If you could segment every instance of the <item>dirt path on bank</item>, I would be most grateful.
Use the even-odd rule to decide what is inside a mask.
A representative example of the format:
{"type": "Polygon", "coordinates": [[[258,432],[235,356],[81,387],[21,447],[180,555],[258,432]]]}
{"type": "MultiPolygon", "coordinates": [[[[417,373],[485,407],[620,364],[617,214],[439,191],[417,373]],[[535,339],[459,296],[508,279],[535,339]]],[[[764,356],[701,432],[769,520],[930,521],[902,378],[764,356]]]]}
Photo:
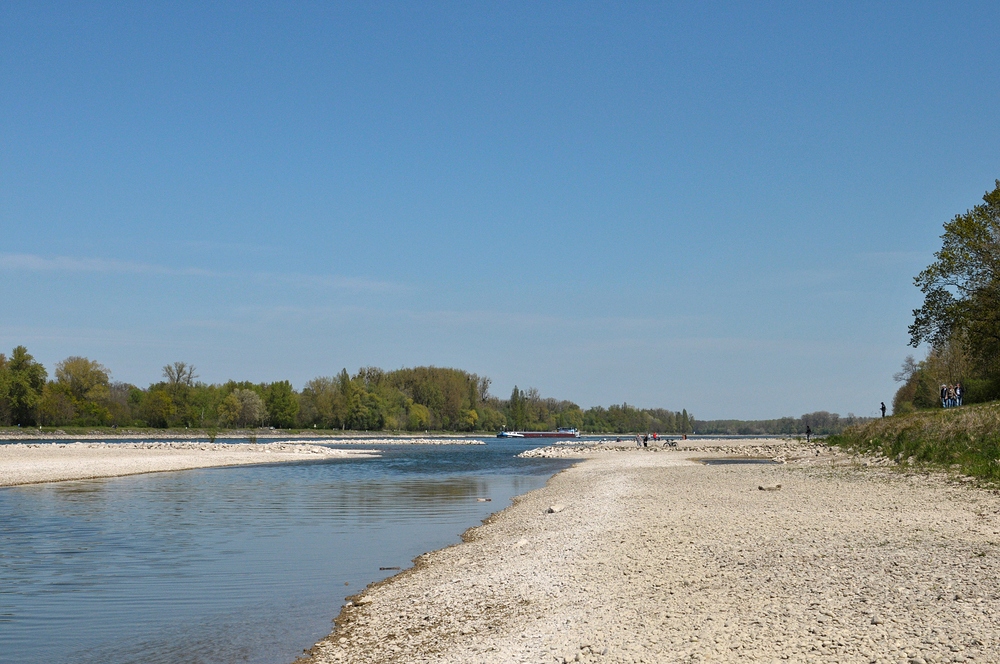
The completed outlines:
{"type": "Polygon", "coordinates": [[[301,661],[316,664],[339,662],[609,662],[771,661],[860,662],[1000,662],[1000,497],[937,475],[903,475],[882,468],[853,466],[845,457],[825,454],[782,465],[705,466],[688,461],[693,452],[637,451],[600,454],[554,477],[545,488],[531,493],[481,527],[468,531],[465,543],[420,557],[416,567],[368,590],[339,616],[337,629],[301,661]]]}

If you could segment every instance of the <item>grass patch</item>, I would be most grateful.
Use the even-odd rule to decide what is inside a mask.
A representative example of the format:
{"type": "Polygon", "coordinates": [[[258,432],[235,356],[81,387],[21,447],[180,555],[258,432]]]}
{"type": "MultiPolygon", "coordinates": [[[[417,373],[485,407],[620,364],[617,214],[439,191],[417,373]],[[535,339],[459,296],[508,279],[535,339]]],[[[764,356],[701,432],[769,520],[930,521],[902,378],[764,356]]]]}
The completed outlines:
{"type": "Polygon", "coordinates": [[[879,419],[849,428],[842,433],[828,438],[828,443],[848,450],[894,458],[902,463],[911,463],[944,468],[958,468],[964,474],[994,483],[1000,483],[1000,401],[957,408],[920,411],[879,419]]]}

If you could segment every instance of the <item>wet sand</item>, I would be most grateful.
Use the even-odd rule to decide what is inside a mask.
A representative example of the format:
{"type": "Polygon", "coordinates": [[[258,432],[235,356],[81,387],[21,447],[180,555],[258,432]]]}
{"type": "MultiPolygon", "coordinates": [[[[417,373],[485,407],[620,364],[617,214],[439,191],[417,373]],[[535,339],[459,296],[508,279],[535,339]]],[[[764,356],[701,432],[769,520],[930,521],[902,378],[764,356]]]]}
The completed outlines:
{"type": "Polygon", "coordinates": [[[155,472],[184,470],[209,467],[242,465],[378,455],[375,451],[353,450],[336,450],[321,446],[293,443],[239,444],[162,442],[158,443],[76,443],[37,443],[0,445],[0,486],[130,475],[155,472]]]}
{"type": "Polygon", "coordinates": [[[703,465],[690,458],[732,452],[741,444],[720,444],[709,450],[578,449],[587,460],[552,478],[546,487],[521,497],[516,504],[466,533],[462,544],[421,556],[413,568],[366,590],[341,612],[334,632],[300,661],[315,664],[339,662],[693,662],[770,661],[861,662],[1000,662],[1000,496],[941,474],[900,473],[884,467],[887,461],[854,458],[820,447],[775,440],[789,463],[770,465],[703,465]]]}

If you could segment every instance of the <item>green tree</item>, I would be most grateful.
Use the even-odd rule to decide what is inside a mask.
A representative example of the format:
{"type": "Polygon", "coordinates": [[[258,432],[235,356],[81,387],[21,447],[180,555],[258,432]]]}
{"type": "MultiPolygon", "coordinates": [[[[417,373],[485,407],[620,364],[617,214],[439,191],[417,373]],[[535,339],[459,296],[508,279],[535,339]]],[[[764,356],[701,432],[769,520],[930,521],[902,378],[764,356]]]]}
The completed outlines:
{"type": "Polygon", "coordinates": [[[9,371],[7,367],[7,359],[5,354],[0,353],[0,426],[7,426],[11,423],[10,414],[9,391],[9,371]]]}
{"type": "Polygon", "coordinates": [[[151,388],[162,386],[170,398],[172,405],[166,426],[192,425],[201,424],[203,419],[202,413],[203,409],[197,404],[192,403],[192,397],[195,392],[195,367],[184,362],[175,362],[163,367],[162,375],[166,381],[151,388]]]}
{"type": "Polygon", "coordinates": [[[510,426],[515,430],[527,430],[529,417],[527,399],[525,393],[515,385],[508,403],[506,418],[510,426]]]}
{"type": "Polygon", "coordinates": [[[499,431],[507,425],[506,417],[500,409],[493,406],[483,404],[477,410],[479,417],[477,423],[477,428],[481,431],[499,431]]]}
{"type": "Polygon", "coordinates": [[[74,420],[76,411],[72,398],[65,390],[61,389],[53,382],[48,382],[44,387],[39,409],[39,423],[49,426],[56,426],[68,424],[74,420]]]}
{"type": "Polygon", "coordinates": [[[110,382],[109,371],[101,364],[83,357],[73,356],[67,358],[56,365],[56,382],[65,389],[70,396],[78,401],[93,400],[99,399],[104,396],[110,382]]]}
{"type": "Polygon", "coordinates": [[[74,410],[73,423],[79,425],[98,425],[110,423],[111,417],[108,402],[110,398],[110,380],[109,371],[101,364],[83,357],[72,356],[57,364],[55,373],[56,379],[56,388],[69,396],[73,404],[74,410]]]}
{"type": "Polygon", "coordinates": [[[142,402],[140,409],[141,416],[148,426],[164,428],[169,426],[174,418],[177,409],[169,390],[159,386],[153,386],[147,392],[142,402]]]}
{"type": "Polygon", "coordinates": [[[944,348],[955,334],[960,335],[970,356],[984,373],[996,372],[1000,363],[1000,180],[996,180],[996,189],[983,195],[984,202],[945,224],[942,247],[935,255],[936,260],[915,278],[915,283],[924,294],[923,306],[913,311],[914,321],[909,330],[913,347],[927,341],[936,349],[944,348]]]}
{"type": "Polygon", "coordinates": [[[298,421],[301,426],[314,426],[324,428],[338,428],[341,424],[336,420],[338,393],[332,377],[320,377],[308,381],[299,395],[298,401],[300,405],[298,421]]]}
{"type": "Polygon", "coordinates": [[[431,420],[430,410],[424,405],[416,403],[412,403],[408,408],[407,429],[411,431],[417,431],[429,428],[431,420]]]}
{"type": "Polygon", "coordinates": [[[572,404],[559,410],[556,416],[556,424],[557,428],[567,428],[580,429],[583,425],[584,418],[582,410],[576,404],[572,404]]]}
{"type": "Polygon", "coordinates": [[[228,425],[243,427],[260,425],[267,416],[267,408],[262,398],[253,389],[237,388],[222,400],[218,407],[219,419],[228,425]]]}
{"type": "Polygon", "coordinates": [[[42,393],[46,383],[47,373],[43,366],[32,357],[24,346],[17,346],[12,352],[10,359],[5,361],[4,376],[7,418],[14,424],[23,426],[36,424],[38,420],[38,409],[41,401],[42,393]]]}
{"type": "Polygon", "coordinates": [[[290,381],[281,381],[270,384],[265,391],[264,399],[270,424],[278,428],[290,428],[294,426],[299,409],[299,404],[290,381]]]}

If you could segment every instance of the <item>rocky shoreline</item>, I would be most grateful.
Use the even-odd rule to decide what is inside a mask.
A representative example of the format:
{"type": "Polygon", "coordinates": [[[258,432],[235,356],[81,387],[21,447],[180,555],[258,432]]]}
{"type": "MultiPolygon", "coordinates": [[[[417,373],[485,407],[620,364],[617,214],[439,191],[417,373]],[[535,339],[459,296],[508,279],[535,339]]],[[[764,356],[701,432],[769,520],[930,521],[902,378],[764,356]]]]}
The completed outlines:
{"type": "Polygon", "coordinates": [[[939,473],[899,473],[833,449],[776,441],[761,454],[749,444],[746,456],[784,456],[785,463],[709,466],[692,459],[720,456],[720,450],[696,445],[680,450],[621,448],[576,450],[586,460],[552,478],[545,488],[528,494],[464,535],[462,544],[420,556],[413,567],[356,595],[338,616],[334,632],[315,646],[299,663],[370,662],[604,662],[781,661],[922,663],[926,662],[1000,662],[1000,496],[939,473]]]}

